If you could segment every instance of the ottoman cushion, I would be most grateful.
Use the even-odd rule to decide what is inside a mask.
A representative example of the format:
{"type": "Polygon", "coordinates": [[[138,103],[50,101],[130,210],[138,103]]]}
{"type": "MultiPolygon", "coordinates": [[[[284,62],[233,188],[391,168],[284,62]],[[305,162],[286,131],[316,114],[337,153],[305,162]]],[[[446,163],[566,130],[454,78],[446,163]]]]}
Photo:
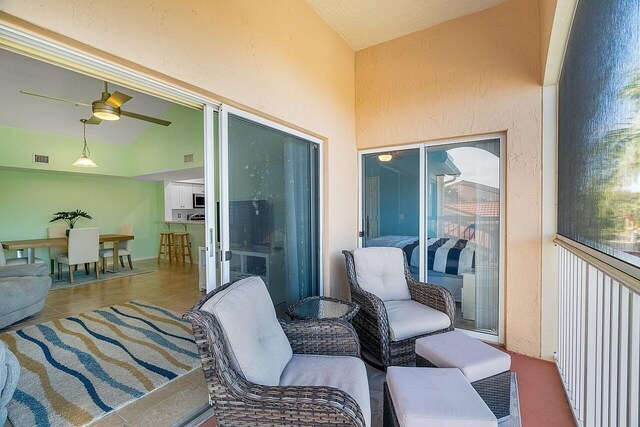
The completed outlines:
{"type": "Polygon", "coordinates": [[[421,368],[405,367],[389,367],[387,373],[387,382],[392,402],[400,426],[405,427],[439,426],[444,427],[472,427],[497,426],[497,419],[458,369],[421,368]]]}
{"type": "Polygon", "coordinates": [[[459,368],[469,381],[473,382],[510,370],[511,359],[508,354],[458,331],[451,331],[445,333],[421,338],[416,341],[415,348],[416,354],[427,360],[439,368],[459,368]]]}

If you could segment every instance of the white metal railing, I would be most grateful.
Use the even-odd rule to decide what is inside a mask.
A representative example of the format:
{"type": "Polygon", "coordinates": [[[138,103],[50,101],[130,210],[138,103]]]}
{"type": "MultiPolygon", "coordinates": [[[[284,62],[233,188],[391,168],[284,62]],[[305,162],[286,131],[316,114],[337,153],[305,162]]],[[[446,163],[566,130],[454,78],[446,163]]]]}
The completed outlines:
{"type": "Polygon", "coordinates": [[[621,280],[621,275],[615,274],[587,254],[562,243],[559,248],[559,322],[558,347],[555,359],[566,392],[576,420],[579,426],[640,426],[640,294],[637,288],[621,280]]]}

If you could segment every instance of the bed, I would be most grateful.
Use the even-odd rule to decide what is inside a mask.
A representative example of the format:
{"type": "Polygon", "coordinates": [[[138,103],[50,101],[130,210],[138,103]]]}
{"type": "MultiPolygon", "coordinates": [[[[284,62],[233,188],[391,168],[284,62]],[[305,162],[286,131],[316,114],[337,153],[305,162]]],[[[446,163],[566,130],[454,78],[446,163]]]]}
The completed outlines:
{"type": "MultiPolygon", "coordinates": [[[[427,282],[442,285],[450,291],[457,302],[461,302],[462,295],[463,273],[475,268],[475,243],[465,239],[443,238],[428,238],[427,243],[427,282]]],[[[402,236],[389,235],[368,239],[367,246],[396,247],[403,249],[407,257],[411,274],[418,280],[420,259],[419,250],[419,238],[415,236],[402,236]]]]}

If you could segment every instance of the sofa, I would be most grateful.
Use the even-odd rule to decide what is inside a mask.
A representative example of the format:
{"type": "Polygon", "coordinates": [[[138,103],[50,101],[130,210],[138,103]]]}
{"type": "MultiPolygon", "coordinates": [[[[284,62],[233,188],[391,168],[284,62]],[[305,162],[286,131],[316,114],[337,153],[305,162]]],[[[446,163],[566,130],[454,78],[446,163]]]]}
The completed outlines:
{"type": "Polygon", "coordinates": [[[24,264],[22,265],[0,266],[0,329],[8,326],[25,318],[35,314],[42,310],[52,282],[49,272],[49,267],[45,264],[24,264]]]}

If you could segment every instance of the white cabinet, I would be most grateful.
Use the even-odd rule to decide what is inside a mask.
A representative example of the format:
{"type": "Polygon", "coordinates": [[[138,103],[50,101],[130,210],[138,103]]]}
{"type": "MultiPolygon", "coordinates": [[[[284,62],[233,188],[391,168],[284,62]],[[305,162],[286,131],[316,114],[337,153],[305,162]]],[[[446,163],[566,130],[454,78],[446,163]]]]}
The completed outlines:
{"type": "Polygon", "coordinates": [[[202,184],[192,184],[192,190],[193,194],[205,194],[205,186],[202,184]]]}
{"type": "Polygon", "coordinates": [[[170,197],[171,209],[193,209],[193,191],[192,184],[175,182],[170,183],[170,197]]]}

